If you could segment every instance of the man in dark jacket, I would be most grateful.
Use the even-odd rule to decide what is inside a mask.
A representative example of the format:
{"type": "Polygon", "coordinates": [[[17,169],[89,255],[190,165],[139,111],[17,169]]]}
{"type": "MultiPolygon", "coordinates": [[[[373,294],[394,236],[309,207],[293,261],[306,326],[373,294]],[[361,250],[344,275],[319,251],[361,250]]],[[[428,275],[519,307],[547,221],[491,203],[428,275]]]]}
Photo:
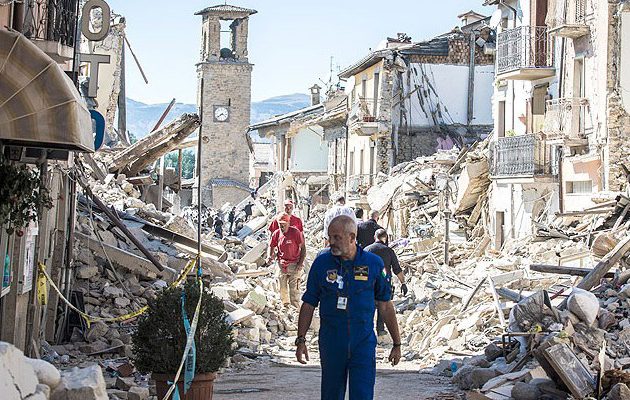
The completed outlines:
{"type": "MultiPolygon", "coordinates": [[[[392,275],[396,275],[401,283],[401,293],[406,296],[408,289],[405,283],[405,277],[394,250],[388,246],[388,235],[386,230],[382,229],[378,229],[374,236],[375,242],[364,249],[365,251],[379,256],[383,260],[384,266],[384,270],[390,282],[392,275]]],[[[380,314],[377,314],[377,332],[379,336],[385,333],[385,328],[383,320],[380,314]]],[[[394,292],[392,284],[392,299],[394,292]]]]}
{"type": "Polygon", "coordinates": [[[375,210],[371,210],[369,214],[369,219],[365,221],[359,223],[357,229],[357,241],[360,246],[365,249],[370,244],[374,243],[374,236],[377,230],[383,229],[377,222],[379,216],[379,212],[375,210]]]}

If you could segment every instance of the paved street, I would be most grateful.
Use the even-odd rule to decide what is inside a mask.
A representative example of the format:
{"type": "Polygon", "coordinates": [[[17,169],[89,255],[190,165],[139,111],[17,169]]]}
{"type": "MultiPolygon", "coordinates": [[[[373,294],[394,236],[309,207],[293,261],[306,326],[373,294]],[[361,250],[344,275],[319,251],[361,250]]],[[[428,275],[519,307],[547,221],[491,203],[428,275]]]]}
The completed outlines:
{"type": "MultiPolygon", "coordinates": [[[[219,400],[262,400],[273,399],[310,400],[319,398],[320,370],[318,365],[301,366],[290,364],[280,364],[272,362],[254,363],[242,370],[233,370],[220,375],[215,385],[214,399],[219,400]]],[[[384,367],[378,369],[375,393],[375,399],[415,400],[420,399],[459,399],[464,397],[451,385],[449,379],[426,374],[421,374],[415,371],[392,369],[384,367]]]]}

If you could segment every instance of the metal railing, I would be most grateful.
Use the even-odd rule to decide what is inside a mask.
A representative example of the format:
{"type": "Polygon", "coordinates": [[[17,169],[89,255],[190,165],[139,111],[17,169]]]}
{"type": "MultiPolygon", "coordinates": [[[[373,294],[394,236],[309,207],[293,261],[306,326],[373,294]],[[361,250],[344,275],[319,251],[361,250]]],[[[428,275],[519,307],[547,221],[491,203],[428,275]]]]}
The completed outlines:
{"type": "Polygon", "coordinates": [[[563,25],[586,25],[586,0],[560,0],[555,2],[555,10],[549,10],[552,14],[551,18],[548,17],[547,23],[552,29],[563,25]]]}
{"type": "Polygon", "coordinates": [[[22,33],[28,38],[32,40],[43,40],[56,42],[66,46],[73,47],[75,43],[77,30],[77,2],[80,0],[25,0],[23,5],[24,9],[24,21],[22,27],[22,33]]]}
{"type": "Polygon", "coordinates": [[[497,41],[497,73],[500,74],[524,68],[538,68],[551,67],[553,64],[553,52],[546,27],[522,26],[500,32],[498,36],[497,41]]]}
{"type": "Polygon", "coordinates": [[[377,100],[370,98],[359,98],[352,104],[351,109],[349,113],[349,119],[354,120],[357,122],[376,122],[377,109],[378,105],[377,100]]]}
{"type": "Polygon", "coordinates": [[[588,100],[585,98],[560,98],[547,101],[544,122],[543,130],[548,139],[562,137],[577,138],[584,137],[587,131],[589,123],[588,118],[590,116],[588,100]]]}
{"type": "Polygon", "coordinates": [[[491,175],[496,177],[507,176],[523,176],[546,175],[556,176],[558,172],[558,159],[555,147],[547,145],[544,141],[532,134],[509,137],[505,137],[499,138],[490,144],[490,169],[491,175]]]}

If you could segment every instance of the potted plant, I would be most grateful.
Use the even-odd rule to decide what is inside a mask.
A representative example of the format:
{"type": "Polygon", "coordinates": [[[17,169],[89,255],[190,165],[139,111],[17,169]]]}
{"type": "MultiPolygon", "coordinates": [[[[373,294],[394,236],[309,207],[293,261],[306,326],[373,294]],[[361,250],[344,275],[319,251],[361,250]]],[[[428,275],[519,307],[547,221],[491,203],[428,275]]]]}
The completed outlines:
{"type": "MultiPolygon", "coordinates": [[[[185,308],[191,323],[199,297],[199,285],[194,281],[189,281],[181,287],[167,288],[158,293],[156,299],[148,301],[148,310],[139,318],[137,331],[133,334],[133,354],[136,368],[143,372],[151,372],[156,384],[157,395],[160,400],[165,396],[170,386],[167,382],[173,381],[181,361],[187,338],[181,314],[181,293],[185,291],[185,308]]],[[[196,354],[196,364],[195,377],[189,390],[184,394],[183,386],[184,372],[180,374],[178,385],[181,398],[188,400],[202,400],[212,399],[213,384],[217,372],[231,354],[233,341],[231,326],[227,323],[223,302],[208,291],[204,291],[202,299],[195,338],[196,354]]]]}

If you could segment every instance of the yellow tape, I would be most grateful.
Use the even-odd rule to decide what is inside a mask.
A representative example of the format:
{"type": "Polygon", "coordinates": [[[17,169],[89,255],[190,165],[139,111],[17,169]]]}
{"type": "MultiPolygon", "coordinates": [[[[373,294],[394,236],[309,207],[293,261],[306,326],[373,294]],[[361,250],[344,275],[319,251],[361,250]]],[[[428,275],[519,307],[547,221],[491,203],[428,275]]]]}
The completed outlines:
{"type": "MultiPolygon", "coordinates": [[[[37,297],[40,305],[47,305],[48,296],[47,283],[46,277],[43,272],[39,269],[37,279],[37,297]]],[[[41,262],[40,265],[44,265],[41,262]]],[[[44,267],[45,270],[45,266],[44,267]]]]}
{"type": "MultiPolygon", "coordinates": [[[[105,318],[105,317],[92,316],[80,310],[70,303],[64,296],[46,271],[46,267],[42,262],[38,263],[39,271],[38,275],[43,275],[50,285],[69,308],[76,312],[86,321],[88,328],[92,322],[119,322],[134,318],[145,312],[149,306],[145,306],[133,312],[116,317],[105,318]]],[[[196,259],[191,259],[175,280],[169,287],[178,287],[181,283],[194,267],[196,263],[196,259]]],[[[39,294],[39,278],[38,280],[38,296],[39,294]]]]}

